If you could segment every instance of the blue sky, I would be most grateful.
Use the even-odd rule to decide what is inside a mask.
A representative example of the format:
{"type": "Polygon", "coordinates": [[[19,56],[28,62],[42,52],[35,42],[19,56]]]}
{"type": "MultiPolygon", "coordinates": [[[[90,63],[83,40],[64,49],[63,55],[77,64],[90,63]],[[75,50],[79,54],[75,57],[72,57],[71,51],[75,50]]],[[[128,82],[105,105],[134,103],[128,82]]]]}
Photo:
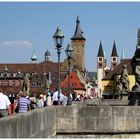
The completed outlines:
{"type": "Polygon", "coordinates": [[[65,36],[63,48],[61,55],[61,61],[63,61],[65,57],[65,49],[70,40],[74,33],[76,24],[76,18],[78,14],[81,22],[81,27],[84,32],[84,36],[86,39],[85,53],[85,57],[86,69],[89,71],[96,71],[96,58],[99,46],[100,39],[102,40],[102,44],[107,56],[108,64],[110,66],[110,57],[112,50],[114,40],[116,41],[116,45],[119,57],[121,57],[122,49],[124,49],[126,58],[132,58],[136,47],[137,39],[137,32],[140,27],[140,2],[132,3],[134,2],[41,2],[4,2],[0,2],[0,63],[29,63],[33,52],[34,47],[39,62],[44,61],[44,54],[47,49],[51,52],[51,57],[52,61],[57,61],[57,56],[52,36],[56,30],[59,25],[62,31],[65,36]]]}

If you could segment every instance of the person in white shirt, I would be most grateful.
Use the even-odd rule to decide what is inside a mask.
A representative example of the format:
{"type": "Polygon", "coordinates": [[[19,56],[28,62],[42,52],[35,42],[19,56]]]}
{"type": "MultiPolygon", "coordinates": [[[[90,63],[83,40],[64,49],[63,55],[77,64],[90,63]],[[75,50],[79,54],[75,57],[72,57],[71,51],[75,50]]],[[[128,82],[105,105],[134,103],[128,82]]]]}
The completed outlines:
{"type": "Polygon", "coordinates": [[[11,115],[11,114],[10,103],[11,105],[10,101],[6,95],[4,95],[1,91],[0,93],[0,118],[3,117],[10,115],[11,115]]]}
{"type": "Polygon", "coordinates": [[[66,106],[68,101],[68,97],[64,95],[63,98],[63,106],[66,106]]]}
{"type": "MultiPolygon", "coordinates": [[[[56,88],[56,90],[53,94],[52,99],[53,105],[58,105],[58,90],[56,88]]],[[[60,91],[60,104],[62,104],[63,100],[63,96],[64,96],[60,91]]]]}
{"type": "Polygon", "coordinates": [[[52,105],[52,101],[51,94],[49,91],[47,99],[47,106],[51,106],[52,105]]]}
{"type": "Polygon", "coordinates": [[[40,108],[44,107],[44,97],[42,93],[39,97],[39,98],[37,102],[37,107],[40,108]]]}

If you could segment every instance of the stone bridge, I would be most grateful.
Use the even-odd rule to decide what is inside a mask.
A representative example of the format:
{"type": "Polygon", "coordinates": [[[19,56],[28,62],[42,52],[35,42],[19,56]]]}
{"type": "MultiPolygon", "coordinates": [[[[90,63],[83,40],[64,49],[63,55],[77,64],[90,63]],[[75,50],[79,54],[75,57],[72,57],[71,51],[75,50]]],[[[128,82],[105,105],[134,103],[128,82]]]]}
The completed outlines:
{"type": "Polygon", "coordinates": [[[110,102],[110,104],[106,102],[100,103],[90,103],[85,102],[85,104],[80,104],[69,106],[59,106],[45,107],[40,109],[36,109],[28,112],[27,113],[17,114],[13,116],[2,118],[0,120],[0,138],[67,138],[123,138],[140,138],[140,106],[126,106],[126,104],[115,104],[115,105],[110,102]]]}

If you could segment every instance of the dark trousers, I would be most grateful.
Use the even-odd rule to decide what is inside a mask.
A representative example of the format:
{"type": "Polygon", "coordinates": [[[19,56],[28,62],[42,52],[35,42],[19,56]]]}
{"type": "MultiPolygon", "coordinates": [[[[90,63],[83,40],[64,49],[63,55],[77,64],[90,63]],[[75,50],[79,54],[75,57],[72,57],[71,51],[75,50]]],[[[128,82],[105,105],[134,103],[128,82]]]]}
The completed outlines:
{"type": "Polygon", "coordinates": [[[58,101],[53,101],[53,105],[58,105],[58,101]]]}

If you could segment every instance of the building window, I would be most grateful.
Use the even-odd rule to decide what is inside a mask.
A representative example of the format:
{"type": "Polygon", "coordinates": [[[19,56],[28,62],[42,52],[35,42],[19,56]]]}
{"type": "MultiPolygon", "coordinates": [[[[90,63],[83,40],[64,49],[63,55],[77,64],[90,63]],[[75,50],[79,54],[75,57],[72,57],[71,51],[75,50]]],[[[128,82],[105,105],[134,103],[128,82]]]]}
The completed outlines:
{"type": "Polygon", "coordinates": [[[15,81],[13,79],[13,86],[15,86],[15,81]]]}
{"type": "Polygon", "coordinates": [[[113,64],[113,67],[116,67],[116,64],[113,64]]]}
{"type": "Polygon", "coordinates": [[[114,59],[112,60],[116,62],[116,58],[112,58],[114,59]]]}
{"type": "Polygon", "coordinates": [[[6,81],[2,81],[2,84],[4,87],[5,83],[4,82],[6,81]]]}
{"type": "Polygon", "coordinates": [[[9,81],[7,81],[6,84],[7,85],[9,86],[9,81]]]}
{"type": "Polygon", "coordinates": [[[100,62],[104,61],[103,60],[100,56],[98,60],[100,61],[98,62],[100,62]]]}
{"type": "Polygon", "coordinates": [[[37,83],[32,83],[32,87],[37,87],[37,83]]]}
{"type": "Polygon", "coordinates": [[[100,62],[99,67],[100,68],[102,68],[102,64],[100,62]]]}

